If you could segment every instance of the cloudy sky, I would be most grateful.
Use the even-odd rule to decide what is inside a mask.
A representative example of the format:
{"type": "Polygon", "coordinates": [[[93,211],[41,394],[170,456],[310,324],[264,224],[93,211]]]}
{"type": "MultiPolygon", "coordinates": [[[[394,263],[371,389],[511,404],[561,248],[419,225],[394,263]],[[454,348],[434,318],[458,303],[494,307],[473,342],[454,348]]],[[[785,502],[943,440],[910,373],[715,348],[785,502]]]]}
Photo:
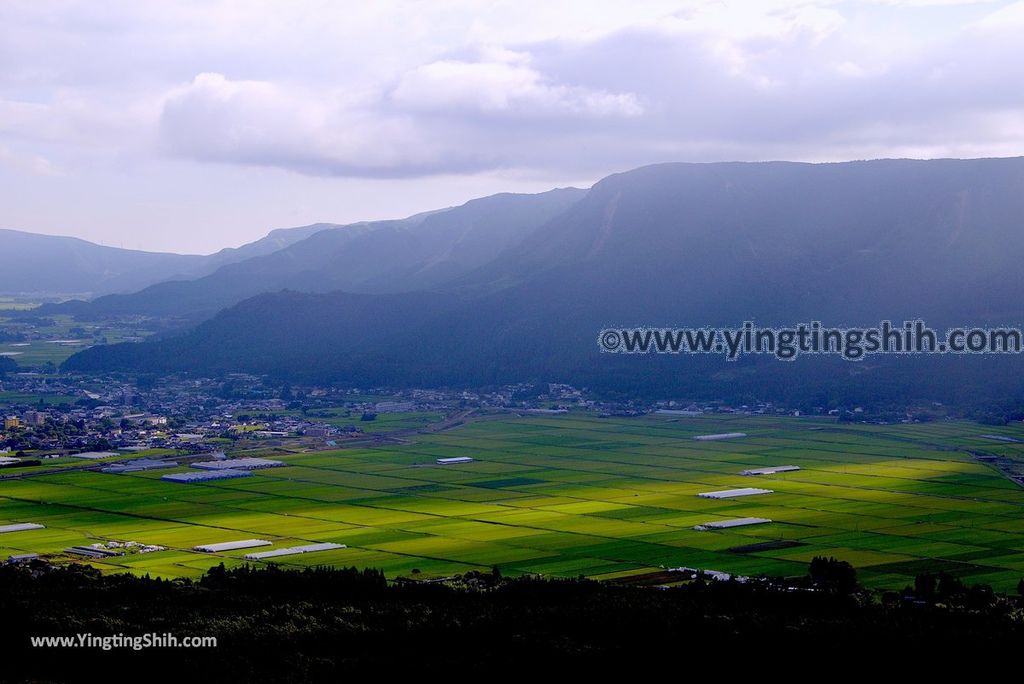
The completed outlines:
{"type": "Polygon", "coordinates": [[[537,191],[564,185],[587,186],[606,174],[654,162],[782,159],[820,161],[884,157],[1015,156],[1024,152],[1024,2],[933,0],[695,0],[399,1],[284,1],[102,2],[3,0],[0,4],[0,227],[76,236],[114,246],[204,253],[256,239],[274,227],[401,216],[500,191],[537,191]]]}

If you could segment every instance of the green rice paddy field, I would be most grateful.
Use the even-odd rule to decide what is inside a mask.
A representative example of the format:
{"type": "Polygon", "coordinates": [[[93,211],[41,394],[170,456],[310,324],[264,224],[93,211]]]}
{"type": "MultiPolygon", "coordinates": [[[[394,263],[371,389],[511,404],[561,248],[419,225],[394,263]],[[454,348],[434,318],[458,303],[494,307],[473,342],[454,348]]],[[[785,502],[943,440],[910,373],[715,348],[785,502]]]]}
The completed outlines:
{"type": "Polygon", "coordinates": [[[162,471],[121,475],[71,472],[0,481],[0,523],[41,522],[47,529],[0,534],[0,556],[30,552],[57,555],[68,546],[113,540],[162,545],[168,550],[92,563],[104,570],[194,577],[215,563],[238,564],[247,550],[215,555],[190,551],[194,545],[253,538],[271,539],[276,547],[316,542],[339,542],[349,548],[275,559],[283,566],[331,564],[382,568],[388,576],[428,577],[499,566],[503,572],[609,578],[683,565],[745,574],[802,575],[813,555],[831,555],[854,564],[864,585],[902,588],[920,571],[946,571],[970,583],[982,582],[1010,591],[1024,575],[1024,489],[970,455],[966,449],[1024,458],[1024,443],[996,441],[984,435],[1000,434],[1024,439],[1023,427],[996,428],[961,422],[889,426],[853,426],[815,419],[733,417],[602,419],[579,415],[481,420],[446,432],[420,436],[407,446],[284,455],[288,467],[261,471],[248,478],[193,484],[162,482],[162,471]],[[695,524],[748,516],[770,518],[773,523],[718,531],[694,531],[695,524]],[[751,486],[775,490],[771,494],[727,500],[699,499],[697,492],[751,486]],[[801,471],[754,478],[737,474],[745,468],[797,464],[801,471]],[[746,438],[709,442],[692,440],[696,434],[747,432],[746,438]],[[437,467],[436,457],[471,456],[473,463],[437,467]]]}

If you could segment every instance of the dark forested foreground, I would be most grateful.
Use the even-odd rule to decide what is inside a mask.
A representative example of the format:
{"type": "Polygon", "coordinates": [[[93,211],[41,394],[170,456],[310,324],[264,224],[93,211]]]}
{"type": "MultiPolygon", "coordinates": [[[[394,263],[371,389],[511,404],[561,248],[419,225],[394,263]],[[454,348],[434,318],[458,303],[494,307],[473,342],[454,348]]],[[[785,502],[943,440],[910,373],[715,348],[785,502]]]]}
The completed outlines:
{"type": "Polygon", "coordinates": [[[669,589],[580,580],[507,579],[497,575],[473,573],[444,583],[388,583],[380,572],[371,570],[214,568],[199,581],[164,581],[125,575],[101,575],[88,567],[3,567],[0,572],[4,680],[62,681],[113,672],[144,674],[157,679],[199,677],[235,680],[337,680],[353,674],[381,674],[405,671],[491,675],[511,670],[571,668],[576,672],[626,668],[639,676],[666,662],[688,667],[739,667],[739,662],[706,658],[742,654],[744,659],[758,654],[805,663],[838,657],[847,658],[844,668],[881,664],[896,655],[913,667],[975,657],[981,653],[1012,653],[1024,643],[1023,599],[997,595],[984,586],[966,587],[950,577],[919,576],[915,587],[883,594],[860,591],[850,565],[816,558],[807,577],[784,583],[697,580],[669,589]],[[80,635],[171,633],[178,637],[216,635],[216,648],[166,649],[32,648],[29,637],[44,635],[80,635]]]}

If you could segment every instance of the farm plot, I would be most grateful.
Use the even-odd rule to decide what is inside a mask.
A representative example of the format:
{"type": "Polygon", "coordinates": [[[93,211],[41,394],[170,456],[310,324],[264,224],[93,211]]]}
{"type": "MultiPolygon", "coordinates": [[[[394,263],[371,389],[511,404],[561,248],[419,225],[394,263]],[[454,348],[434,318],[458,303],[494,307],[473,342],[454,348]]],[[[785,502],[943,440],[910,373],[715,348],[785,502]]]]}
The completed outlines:
{"type": "Polygon", "coordinates": [[[113,541],[158,545],[165,550],[87,561],[106,571],[126,571],[166,576],[197,576],[214,563],[242,564],[245,550],[199,553],[194,546],[248,538],[267,539],[273,549],[328,542],[347,548],[262,560],[288,566],[331,564],[381,568],[389,575],[438,576],[472,569],[565,576],[617,577],[683,565],[743,574],[802,575],[811,557],[828,554],[853,563],[865,585],[902,587],[923,571],[949,571],[969,582],[986,582],[1010,591],[1024,575],[1024,490],[970,453],[972,449],[1024,458],[1024,429],[948,422],[931,425],[853,426],[820,419],[729,417],[603,419],[574,414],[471,422],[449,431],[419,436],[409,445],[282,456],[288,467],[255,472],[251,477],[191,484],[164,483],[156,473],[71,472],[0,482],[0,525],[35,521],[46,528],[0,535],[0,557],[32,552],[62,561],[65,547],[113,541]],[[705,499],[697,494],[752,486],[773,491],[756,497],[705,499]],[[770,523],[721,529],[693,529],[710,521],[761,517],[770,523]],[[799,470],[744,477],[742,470],[798,465],[799,470]],[[730,440],[695,441],[693,436],[738,432],[747,436],[730,440]],[[437,466],[436,458],[470,457],[471,462],[437,466]]]}

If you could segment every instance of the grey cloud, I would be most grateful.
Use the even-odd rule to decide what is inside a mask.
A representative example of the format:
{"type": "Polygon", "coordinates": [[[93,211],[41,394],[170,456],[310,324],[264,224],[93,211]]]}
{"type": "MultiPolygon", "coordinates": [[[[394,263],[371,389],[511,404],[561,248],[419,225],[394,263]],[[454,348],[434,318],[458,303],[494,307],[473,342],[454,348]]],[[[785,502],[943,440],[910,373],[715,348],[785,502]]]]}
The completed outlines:
{"type": "Polygon", "coordinates": [[[907,46],[890,44],[908,32],[874,33],[848,21],[831,2],[766,0],[764,16],[735,27],[745,14],[723,3],[690,3],[660,23],[621,21],[621,29],[580,38],[563,27],[545,41],[478,42],[472,33],[473,15],[458,1],[442,11],[462,18],[467,30],[451,29],[422,50],[402,37],[433,38],[410,17],[392,30],[380,21],[407,15],[398,4],[381,13],[328,12],[318,22],[299,13],[285,23],[276,9],[267,16],[238,17],[190,6],[156,13],[151,6],[130,4],[115,17],[103,19],[74,6],[59,21],[44,11],[0,12],[17,31],[0,27],[0,56],[12,67],[0,76],[0,138],[105,147],[143,155],[154,137],[158,153],[174,158],[228,165],[271,167],[317,176],[414,177],[495,170],[590,175],[654,161],[776,157],[825,159],[916,151],[925,156],[978,152],[1015,153],[1024,145],[1024,134],[1015,123],[1024,109],[1024,50],[1019,40],[1024,4],[975,11],[990,18],[936,31],[930,40],[907,46]]]}
{"type": "Polygon", "coordinates": [[[327,93],[291,91],[268,83],[236,82],[221,76],[202,76],[167,101],[160,124],[168,151],[201,161],[278,166],[306,173],[363,176],[413,176],[495,169],[557,169],[587,172],[673,158],[697,159],[830,156],[878,150],[884,144],[898,144],[898,149],[930,149],[938,153],[1017,142],[979,129],[978,118],[1023,107],[1024,91],[1019,65],[1024,52],[1017,42],[1000,31],[969,29],[927,52],[880,65],[856,43],[835,30],[825,37],[809,32],[733,39],[724,46],[713,35],[648,28],[623,30],[596,41],[557,41],[515,45],[495,53],[442,58],[404,72],[354,107],[327,93]]]}

